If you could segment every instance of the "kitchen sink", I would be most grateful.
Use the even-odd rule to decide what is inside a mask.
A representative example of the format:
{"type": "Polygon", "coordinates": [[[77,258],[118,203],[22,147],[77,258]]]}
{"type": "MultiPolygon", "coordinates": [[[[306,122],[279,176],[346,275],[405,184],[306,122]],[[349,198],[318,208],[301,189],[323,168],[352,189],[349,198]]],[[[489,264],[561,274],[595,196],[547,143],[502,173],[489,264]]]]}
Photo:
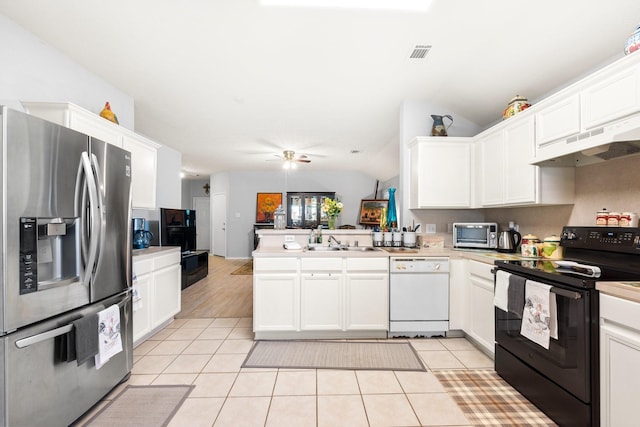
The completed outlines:
{"type": "Polygon", "coordinates": [[[322,246],[311,246],[306,249],[309,251],[318,251],[318,252],[322,251],[326,252],[331,251],[338,251],[342,250],[338,247],[322,246]]]}

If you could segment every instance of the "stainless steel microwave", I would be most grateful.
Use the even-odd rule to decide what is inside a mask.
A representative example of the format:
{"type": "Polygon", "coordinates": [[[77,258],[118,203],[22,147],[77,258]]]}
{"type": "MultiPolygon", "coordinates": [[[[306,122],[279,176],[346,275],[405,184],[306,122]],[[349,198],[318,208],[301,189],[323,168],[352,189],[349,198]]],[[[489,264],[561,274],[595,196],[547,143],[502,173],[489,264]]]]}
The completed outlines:
{"type": "Polygon", "coordinates": [[[496,249],[498,241],[498,227],[497,223],[453,223],[453,246],[456,248],[468,248],[491,249],[496,249]]]}

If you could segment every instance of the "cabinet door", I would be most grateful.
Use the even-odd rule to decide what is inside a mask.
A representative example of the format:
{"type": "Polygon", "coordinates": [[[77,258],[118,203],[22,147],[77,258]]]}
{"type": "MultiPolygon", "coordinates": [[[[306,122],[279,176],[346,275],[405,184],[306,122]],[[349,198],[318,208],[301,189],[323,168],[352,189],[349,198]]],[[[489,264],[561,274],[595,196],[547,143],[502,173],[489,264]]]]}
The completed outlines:
{"type": "Polygon", "coordinates": [[[311,274],[303,274],[301,278],[301,309],[300,313],[301,319],[301,330],[341,330],[343,323],[343,294],[342,275],[333,273],[315,273],[311,274]]]}
{"type": "Polygon", "coordinates": [[[640,110],[640,66],[636,65],[629,69],[607,78],[600,82],[593,85],[581,93],[582,117],[582,124],[583,130],[588,130],[636,112],[640,110]]]}
{"type": "Polygon", "coordinates": [[[470,272],[469,281],[469,295],[468,299],[469,309],[469,318],[468,327],[465,331],[482,346],[492,354],[495,352],[495,330],[494,319],[495,317],[493,299],[494,299],[494,288],[493,275],[491,272],[492,265],[469,260],[469,267],[470,272]]]}
{"type": "Polygon", "coordinates": [[[412,198],[411,203],[411,208],[435,208],[458,207],[471,207],[471,165],[472,145],[467,141],[449,142],[440,138],[437,142],[429,140],[419,141],[412,146],[411,155],[412,198]]]}
{"type": "Polygon", "coordinates": [[[505,139],[504,149],[506,158],[504,163],[505,175],[502,179],[505,191],[504,196],[506,204],[512,204],[535,203],[536,199],[537,188],[538,166],[530,165],[533,160],[535,150],[534,131],[534,118],[530,117],[519,121],[514,121],[515,125],[506,127],[504,131],[505,139]]]}
{"type": "Polygon", "coordinates": [[[129,135],[125,135],[123,141],[123,148],[131,152],[132,184],[132,206],[135,208],[155,208],[156,202],[156,181],[157,159],[157,152],[156,148],[148,144],[129,135]]]}
{"type": "Polygon", "coordinates": [[[388,309],[389,305],[388,290],[388,274],[373,273],[369,274],[348,274],[346,278],[346,330],[389,330],[388,309]]]}
{"type": "Polygon", "coordinates": [[[634,331],[623,328],[614,323],[603,321],[601,328],[601,388],[602,392],[601,401],[602,406],[601,421],[603,427],[632,426],[637,425],[637,386],[640,382],[640,370],[636,368],[640,365],[640,331],[634,331]]]}
{"type": "Polygon", "coordinates": [[[505,165],[506,157],[504,147],[504,133],[500,131],[487,136],[480,141],[482,172],[481,198],[483,206],[498,205],[502,204],[504,200],[504,195],[505,165]]]}
{"type": "Polygon", "coordinates": [[[152,330],[151,315],[151,308],[153,305],[153,297],[151,294],[151,274],[138,275],[134,285],[137,290],[137,295],[133,301],[133,339],[134,345],[146,334],[152,330]]]}
{"type": "Polygon", "coordinates": [[[449,298],[449,328],[452,330],[464,330],[466,325],[467,311],[468,275],[466,269],[466,260],[462,259],[450,259],[449,288],[450,297],[449,298]]]}
{"type": "Polygon", "coordinates": [[[602,427],[633,426],[637,425],[637,386],[640,382],[640,370],[636,368],[640,363],[640,303],[612,296],[601,292],[600,297],[600,376],[601,398],[601,423],[602,427]]]}
{"type": "Polygon", "coordinates": [[[538,150],[544,152],[553,141],[559,144],[564,144],[564,138],[576,134],[580,132],[580,99],[578,93],[557,102],[544,108],[535,115],[535,137],[538,150]]]}
{"type": "Polygon", "coordinates": [[[152,283],[153,290],[152,325],[158,325],[170,319],[181,310],[181,266],[178,264],[156,270],[152,274],[153,279],[152,283]]]}
{"type": "Polygon", "coordinates": [[[297,274],[283,274],[254,274],[254,331],[294,331],[298,329],[299,319],[298,315],[300,306],[299,302],[298,287],[299,279],[297,274]]]}

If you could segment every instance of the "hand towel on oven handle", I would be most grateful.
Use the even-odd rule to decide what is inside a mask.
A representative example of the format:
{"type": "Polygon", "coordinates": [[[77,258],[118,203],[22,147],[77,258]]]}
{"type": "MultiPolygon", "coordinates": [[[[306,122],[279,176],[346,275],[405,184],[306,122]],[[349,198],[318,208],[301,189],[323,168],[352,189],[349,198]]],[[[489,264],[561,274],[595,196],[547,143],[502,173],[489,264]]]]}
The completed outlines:
{"type": "Polygon", "coordinates": [[[511,274],[501,270],[496,271],[496,278],[494,294],[494,306],[506,312],[508,308],[508,297],[509,279],[511,274]]]}
{"type": "Polygon", "coordinates": [[[557,311],[555,293],[551,293],[551,286],[530,280],[526,280],[525,289],[525,302],[521,325],[521,335],[525,337],[548,350],[551,337],[557,339],[557,311]]]}
{"type": "Polygon", "coordinates": [[[100,369],[109,359],[122,350],[122,340],[120,328],[120,311],[118,305],[115,304],[98,313],[98,322],[99,350],[95,357],[95,363],[96,369],[100,369]]]}

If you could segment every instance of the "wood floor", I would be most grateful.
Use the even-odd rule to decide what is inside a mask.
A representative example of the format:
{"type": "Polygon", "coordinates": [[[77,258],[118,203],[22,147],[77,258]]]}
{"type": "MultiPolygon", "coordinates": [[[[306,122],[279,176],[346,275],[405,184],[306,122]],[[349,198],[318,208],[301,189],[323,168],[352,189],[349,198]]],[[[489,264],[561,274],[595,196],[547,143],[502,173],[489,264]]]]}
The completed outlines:
{"type": "Polygon", "coordinates": [[[182,308],[175,318],[189,319],[196,318],[229,318],[252,317],[252,285],[253,275],[230,275],[235,270],[250,260],[229,260],[216,256],[209,256],[209,271],[208,276],[182,291],[182,308]]]}

